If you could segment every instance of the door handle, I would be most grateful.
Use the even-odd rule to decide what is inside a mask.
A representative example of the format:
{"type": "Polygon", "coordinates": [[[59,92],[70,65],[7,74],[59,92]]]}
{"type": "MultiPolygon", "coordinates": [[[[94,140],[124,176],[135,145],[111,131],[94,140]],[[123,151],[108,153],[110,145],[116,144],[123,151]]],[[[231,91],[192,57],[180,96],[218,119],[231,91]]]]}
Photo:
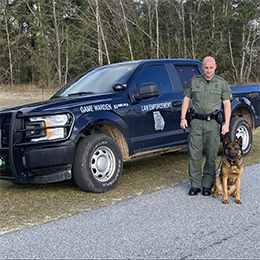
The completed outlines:
{"type": "Polygon", "coordinates": [[[172,106],[178,106],[182,105],[182,100],[178,100],[176,101],[172,101],[172,106]]]}

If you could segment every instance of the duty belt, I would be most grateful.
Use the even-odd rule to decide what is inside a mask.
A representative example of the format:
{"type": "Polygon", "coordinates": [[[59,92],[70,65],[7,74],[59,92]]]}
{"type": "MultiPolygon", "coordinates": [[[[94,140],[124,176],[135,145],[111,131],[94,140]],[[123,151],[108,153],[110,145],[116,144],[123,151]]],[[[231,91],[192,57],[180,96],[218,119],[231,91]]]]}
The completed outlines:
{"type": "Polygon", "coordinates": [[[211,121],[209,120],[214,119],[218,118],[216,116],[216,115],[211,114],[207,115],[199,114],[194,114],[194,118],[201,120],[211,121]]]}

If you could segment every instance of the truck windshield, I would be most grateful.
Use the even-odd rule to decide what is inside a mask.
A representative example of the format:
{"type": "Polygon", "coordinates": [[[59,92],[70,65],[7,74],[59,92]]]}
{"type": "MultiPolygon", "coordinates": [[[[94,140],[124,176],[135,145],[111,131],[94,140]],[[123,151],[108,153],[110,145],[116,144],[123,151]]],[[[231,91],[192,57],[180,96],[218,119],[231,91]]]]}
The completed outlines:
{"type": "Polygon", "coordinates": [[[55,94],[52,98],[56,98],[70,96],[82,95],[95,94],[110,92],[114,91],[113,87],[115,83],[119,83],[124,84],[129,77],[133,71],[137,64],[122,64],[120,65],[110,65],[98,68],[90,72],[79,75],[68,83],[55,94]]]}

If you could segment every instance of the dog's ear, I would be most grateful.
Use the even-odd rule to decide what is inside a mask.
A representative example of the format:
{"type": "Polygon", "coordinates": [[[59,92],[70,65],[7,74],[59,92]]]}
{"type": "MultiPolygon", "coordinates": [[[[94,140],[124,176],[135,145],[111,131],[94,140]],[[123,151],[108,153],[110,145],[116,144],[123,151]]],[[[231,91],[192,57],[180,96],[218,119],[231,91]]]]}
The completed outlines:
{"type": "Polygon", "coordinates": [[[225,139],[225,144],[227,144],[231,142],[231,139],[229,135],[227,135],[225,139]]]}
{"type": "Polygon", "coordinates": [[[240,136],[236,142],[238,144],[239,144],[240,147],[242,147],[242,137],[240,136]]]}

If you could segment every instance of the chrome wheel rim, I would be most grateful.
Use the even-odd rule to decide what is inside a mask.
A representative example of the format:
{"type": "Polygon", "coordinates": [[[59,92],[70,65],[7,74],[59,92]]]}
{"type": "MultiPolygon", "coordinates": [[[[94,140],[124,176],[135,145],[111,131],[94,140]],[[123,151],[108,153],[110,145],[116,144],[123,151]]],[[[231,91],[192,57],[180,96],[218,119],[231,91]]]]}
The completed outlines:
{"type": "Polygon", "coordinates": [[[236,139],[237,141],[240,136],[242,137],[242,150],[245,150],[247,148],[249,141],[249,134],[246,127],[242,125],[238,127],[236,131],[236,139]]]}
{"type": "Polygon", "coordinates": [[[91,170],[94,177],[97,181],[102,182],[106,182],[113,176],[115,169],[116,163],[116,159],[113,152],[107,147],[103,146],[99,147],[95,150],[91,159],[91,170]]]}

